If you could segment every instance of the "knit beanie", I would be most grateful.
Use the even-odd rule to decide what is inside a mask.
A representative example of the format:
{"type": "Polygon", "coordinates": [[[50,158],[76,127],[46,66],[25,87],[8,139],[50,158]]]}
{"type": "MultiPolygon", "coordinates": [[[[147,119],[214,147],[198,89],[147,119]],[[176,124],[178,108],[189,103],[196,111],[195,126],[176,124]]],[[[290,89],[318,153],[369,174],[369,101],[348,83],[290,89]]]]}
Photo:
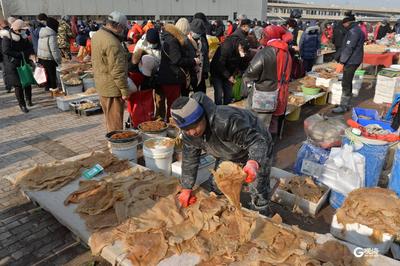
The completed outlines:
{"type": "Polygon", "coordinates": [[[146,39],[149,43],[153,44],[157,44],[160,43],[160,39],[158,31],[156,29],[152,28],[153,29],[149,29],[146,33],[146,39]]]}
{"type": "Polygon", "coordinates": [[[186,97],[180,97],[175,100],[171,107],[171,115],[179,128],[184,129],[196,124],[203,118],[204,110],[197,101],[192,98],[186,97]]]}
{"type": "Polygon", "coordinates": [[[190,26],[189,21],[185,18],[181,18],[176,22],[175,27],[178,28],[184,35],[188,35],[190,32],[190,26]]]}
{"type": "Polygon", "coordinates": [[[205,25],[204,27],[204,22],[200,19],[195,18],[190,24],[190,27],[191,31],[197,34],[201,35],[205,34],[206,30],[205,25]]]}

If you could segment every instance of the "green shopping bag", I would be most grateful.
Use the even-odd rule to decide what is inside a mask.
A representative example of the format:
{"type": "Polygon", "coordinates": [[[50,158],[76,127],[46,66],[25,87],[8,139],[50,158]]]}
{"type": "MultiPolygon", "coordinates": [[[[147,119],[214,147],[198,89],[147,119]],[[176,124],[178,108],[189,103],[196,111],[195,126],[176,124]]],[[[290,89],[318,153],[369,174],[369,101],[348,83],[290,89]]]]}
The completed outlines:
{"type": "Polygon", "coordinates": [[[235,79],[235,83],[232,88],[232,95],[235,100],[238,101],[242,99],[241,93],[242,77],[240,76],[236,76],[235,79]]]}
{"type": "Polygon", "coordinates": [[[33,71],[31,66],[26,62],[24,55],[23,56],[23,60],[22,58],[21,66],[17,68],[18,75],[22,86],[22,88],[24,88],[34,84],[36,84],[36,82],[33,75],[33,71]]]}

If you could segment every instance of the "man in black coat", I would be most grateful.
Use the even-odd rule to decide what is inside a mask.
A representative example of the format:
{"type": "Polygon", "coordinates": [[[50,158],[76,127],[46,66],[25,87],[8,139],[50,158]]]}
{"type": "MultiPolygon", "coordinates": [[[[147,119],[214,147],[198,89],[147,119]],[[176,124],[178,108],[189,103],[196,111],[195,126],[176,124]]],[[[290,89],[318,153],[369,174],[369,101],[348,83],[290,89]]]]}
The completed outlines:
{"type": "MultiPolygon", "coordinates": [[[[335,55],[335,60],[338,61],[340,57],[343,40],[347,32],[347,29],[344,28],[342,24],[343,23],[337,22],[334,28],[333,33],[332,43],[334,44],[336,52],[335,55]]],[[[355,21],[355,17],[351,17],[352,21],[354,19],[355,21]]]]}
{"type": "Polygon", "coordinates": [[[249,49],[250,47],[247,38],[250,28],[251,21],[248,19],[241,20],[241,26],[219,46],[210,65],[210,69],[214,90],[214,94],[215,102],[218,106],[222,104],[226,105],[232,103],[232,86],[235,82],[234,75],[238,72],[244,72],[250,61],[249,49]]]}
{"type": "MultiPolygon", "coordinates": [[[[181,184],[182,188],[179,198],[181,205],[186,207],[196,202],[192,190],[196,182],[198,169],[202,150],[216,158],[218,163],[224,161],[230,161],[244,165],[243,171],[248,175],[245,181],[248,185],[251,196],[251,207],[266,214],[267,209],[271,195],[269,179],[271,167],[272,145],[271,135],[254,115],[249,111],[229,106],[218,106],[202,92],[197,92],[190,98],[181,96],[173,104],[171,110],[172,116],[177,124],[183,131],[183,155],[181,184]]],[[[215,184],[213,177],[211,177],[212,190],[220,194],[215,184]]]]}
{"type": "Polygon", "coordinates": [[[365,36],[358,24],[349,17],[345,17],[342,22],[344,27],[348,30],[345,37],[343,41],[341,52],[338,65],[336,71],[339,73],[343,71],[342,88],[342,94],[340,106],[339,106],[331,111],[338,114],[344,113],[350,109],[351,102],[352,98],[352,83],[354,76],[355,72],[363,60],[364,52],[364,46],[365,36]]]}

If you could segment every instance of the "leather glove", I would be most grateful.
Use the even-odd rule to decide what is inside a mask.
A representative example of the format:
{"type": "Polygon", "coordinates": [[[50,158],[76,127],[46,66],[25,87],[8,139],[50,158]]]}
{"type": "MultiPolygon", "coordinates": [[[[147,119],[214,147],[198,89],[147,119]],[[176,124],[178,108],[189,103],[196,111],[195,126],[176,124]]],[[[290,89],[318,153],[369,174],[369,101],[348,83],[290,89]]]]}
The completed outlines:
{"type": "Polygon", "coordinates": [[[192,190],[190,189],[182,189],[178,197],[178,199],[182,207],[186,208],[187,207],[194,204],[195,203],[197,199],[196,197],[192,195],[192,190]]]}
{"type": "Polygon", "coordinates": [[[344,65],[340,63],[336,65],[336,73],[342,73],[343,71],[344,65]]]}
{"type": "Polygon", "coordinates": [[[247,175],[246,179],[245,177],[245,182],[248,183],[252,183],[256,179],[258,168],[259,170],[259,166],[257,162],[253,160],[248,160],[243,170],[247,175]]]}

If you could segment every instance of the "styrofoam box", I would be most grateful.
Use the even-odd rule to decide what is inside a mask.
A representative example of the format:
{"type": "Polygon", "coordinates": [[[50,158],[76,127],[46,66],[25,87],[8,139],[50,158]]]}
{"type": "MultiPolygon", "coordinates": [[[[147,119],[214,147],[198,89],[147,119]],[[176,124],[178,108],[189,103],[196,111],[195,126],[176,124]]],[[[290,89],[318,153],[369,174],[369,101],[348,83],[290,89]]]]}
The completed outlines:
{"type": "MultiPolygon", "coordinates": [[[[342,93],[342,86],[341,81],[337,81],[331,84],[333,85],[330,86],[330,90],[332,93],[332,97],[341,97],[342,93]]],[[[353,96],[358,96],[362,86],[362,80],[358,79],[354,79],[352,82],[353,88],[352,92],[353,96]]]]}
{"type": "MultiPolygon", "coordinates": [[[[304,214],[308,214],[314,217],[325,203],[327,201],[330,190],[329,188],[322,184],[319,184],[326,189],[326,191],[317,204],[309,201],[305,199],[300,198],[293,194],[286,191],[282,190],[278,187],[278,188],[272,197],[272,201],[285,206],[292,208],[296,205],[301,209],[304,214]]],[[[282,181],[285,185],[295,175],[291,173],[274,167],[272,167],[271,172],[271,176],[279,179],[282,184],[282,181]]]]}
{"type": "Polygon", "coordinates": [[[338,80],[334,79],[328,79],[317,77],[316,82],[316,86],[323,86],[327,88],[331,88],[329,87],[336,81],[338,80]]]}
{"type": "MultiPolygon", "coordinates": [[[[200,159],[200,163],[199,168],[197,174],[196,185],[200,185],[208,180],[211,174],[210,170],[214,170],[216,160],[213,156],[209,155],[202,155],[200,159]]],[[[174,177],[180,178],[182,174],[182,163],[181,161],[177,161],[172,164],[172,176],[176,176],[174,177]]]]}
{"type": "Polygon", "coordinates": [[[69,98],[62,97],[58,97],[56,98],[58,110],[59,109],[63,111],[69,111],[70,109],[69,105],[71,102],[83,100],[98,100],[99,98],[98,94],[87,95],[80,93],[82,94],[78,94],[72,95],[75,97],[67,97],[69,98]]]}
{"type": "Polygon", "coordinates": [[[338,222],[336,214],[335,214],[332,220],[331,227],[331,234],[340,239],[345,240],[345,241],[364,248],[374,248],[378,249],[380,254],[386,254],[393,242],[395,236],[385,233],[383,235],[383,239],[381,243],[376,243],[372,241],[370,237],[373,233],[373,229],[367,226],[358,223],[350,224],[343,225],[338,222]]]}
{"type": "Polygon", "coordinates": [[[378,75],[377,78],[377,84],[382,84],[380,85],[389,87],[393,88],[398,87],[400,86],[400,77],[387,77],[382,75],[378,75]]]}

